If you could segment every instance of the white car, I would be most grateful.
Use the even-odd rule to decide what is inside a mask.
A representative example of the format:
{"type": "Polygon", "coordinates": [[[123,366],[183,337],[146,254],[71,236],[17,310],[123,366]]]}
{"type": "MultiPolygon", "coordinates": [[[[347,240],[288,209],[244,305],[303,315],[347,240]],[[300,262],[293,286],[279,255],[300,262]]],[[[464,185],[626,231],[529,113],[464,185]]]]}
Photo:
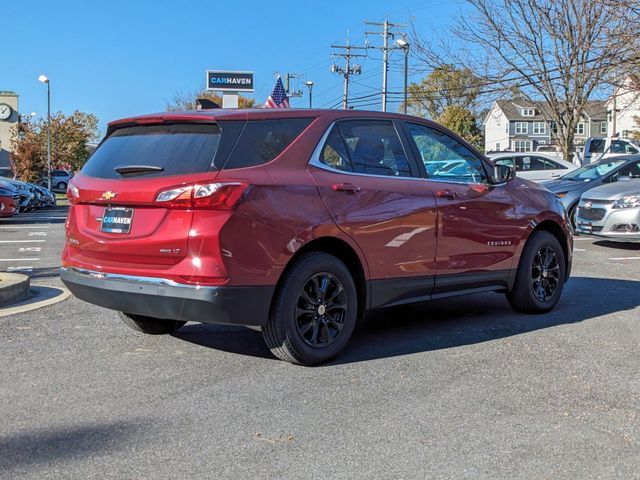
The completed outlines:
{"type": "Polygon", "coordinates": [[[577,168],[577,166],[572,163],[561,160],[552,156],[536,152],[506,152],[489,154],[488,157],[495,165],[507,165],[514,168],[517,176],[535,182],[540,182],[557,178],[577,168]]]}

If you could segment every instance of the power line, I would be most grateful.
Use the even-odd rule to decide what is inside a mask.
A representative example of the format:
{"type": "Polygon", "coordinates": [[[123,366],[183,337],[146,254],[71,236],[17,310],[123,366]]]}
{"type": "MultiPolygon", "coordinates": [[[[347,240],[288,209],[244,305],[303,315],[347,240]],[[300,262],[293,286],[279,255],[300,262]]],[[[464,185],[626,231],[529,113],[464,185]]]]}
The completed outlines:
{"type": "Polygon", "coordinates": [[[377,22],[364,21],[365,25],[377,27],[382,27],[382,31],[365,32],[366,35],[373,34],[380,34],[383,38],[383,47],[374,47],[380,49],[383,54],[383,69],[382,92],[382,112],[386,111],[387,98],[389,59],[389,51],[396,47],[389,46],[389,38],[394,36],[393,29],[401,27],[406,29],[407,25],[403,24],[395,24],[388,21],[386,17],[383,23],[377,22]]]}
{"type": "Polygon", "coordinates": [[[361,74],[362,70],[361,66],[357,64],[351,66],[351,60],[354,58],[367,57],[364,54],[352,53],[352,51],[357,51],[366,50],[366,47],[352,46],[347,41],[347,45],[331,45],[331,48],[337,50],[335,53],[332,53],[332,57],[342,57],[345,61],[344,69],[336,64],[332,65],[331,70],[332,72],[343,76],[344,80],[343,93],[343,108],[347,110],[349,90],[349,80],[351,75],[356,74],[361,74]]]}

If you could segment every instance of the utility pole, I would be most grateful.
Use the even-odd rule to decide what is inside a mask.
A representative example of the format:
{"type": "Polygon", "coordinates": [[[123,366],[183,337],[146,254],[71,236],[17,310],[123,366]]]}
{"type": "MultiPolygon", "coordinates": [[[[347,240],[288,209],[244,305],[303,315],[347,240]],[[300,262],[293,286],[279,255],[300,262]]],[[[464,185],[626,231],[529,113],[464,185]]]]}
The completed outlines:
{"type": "Polygon", "coordinates": [[[299,87],[296,89],[290,90],[290,79],[298,79],[306,77],[303,73],[286,73],[285,78],[285,89],[288,97],[303,97],[303,92],[299,87]]]}
{"type": "Polygon", "coordinates": [[[366,57],[366,54],[362,54],[352,53],[352,50],[358,51],[359,50],[366,50],[366,47],[351,46],[348,42],[347,45],[332,45],[331,49],[338,49],[343,51],[331,53],[332,57],[341,57],[345,59],[345,67],[343,68],[334,63],[331,67],[331,72],[343,75],[344,79],[343,104],[343,109],[348,109],[349,77],[351,74],[361,74],[361,66],[357,64],[351,66],[351,58],[366,57]]]}
{"type": "Polygon", "coordinates": [[[394,37],[395,33],[393,30],[397,28],[406,28],[407,24],[400,24],[390,23],[386,17],[384,22],[376,22],[364,21],[366,25],[382,27],[382,31],[365,32],[366,35],[373,34],[381,34],[383,37],[383,47],[374,47],[381,49],[383,53],[383,73],[382,96],[382,111],[387,112],[388,75],[389,51],[398,48],[394,46],[389,46],[389,38],[394,37]]]}

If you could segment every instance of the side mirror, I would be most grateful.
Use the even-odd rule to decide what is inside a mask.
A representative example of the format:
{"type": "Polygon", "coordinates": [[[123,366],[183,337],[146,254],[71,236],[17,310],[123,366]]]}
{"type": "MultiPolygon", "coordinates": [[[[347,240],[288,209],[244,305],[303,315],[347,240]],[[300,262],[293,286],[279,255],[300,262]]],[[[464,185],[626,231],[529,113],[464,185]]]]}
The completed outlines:
{"type": "Polygon", "coordinates": [[[499,164],[494,167],[494,183],[498,184],[503,183],[510,181],[515,178],[516,174],[515,170],[512,166],[504,165],[499,164]]]}

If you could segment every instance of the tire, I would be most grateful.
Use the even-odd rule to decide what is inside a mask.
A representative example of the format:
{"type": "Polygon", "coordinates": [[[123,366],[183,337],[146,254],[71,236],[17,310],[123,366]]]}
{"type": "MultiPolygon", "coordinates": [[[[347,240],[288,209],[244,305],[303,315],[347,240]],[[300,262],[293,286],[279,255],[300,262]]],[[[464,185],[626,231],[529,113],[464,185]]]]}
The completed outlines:
{"type": "Polygon", "coordinates": [[[64,182],[59,182],[56,186],[57,189],[62,191],[66,191],[67,187],[67,184],[64,182]]]}
{"type": "Polygon", "coordinates": [[[147,334],[156,335],[174,333],[188,322],[183,321],[159,319],[138,315],[130,314],[123,312],[117,312],[119,317],[123,320],[126,325],[135,330],[147,334]]]}
{"type": "Polygon", "coordinates": [[[267,323],[262,328],[262,336],[273,355],[282,360],[301,365],[313,365],[328,361],[345,348],[353,332],[358,317],[358,299],[353,278],[345,265],[334,256],[319,252],[311,252],[302,255],[285,273],[276,292],[267,323]]]}
{"type": "Polygon", "coordinates": [[[512,307],[519,312],[536,314],[550,311],[557,303],[561,295],[566,278],[566,266],[564,252],[557,238],[551,233],[544,231],[534,231],[528,240],[521,256],[513,289],[507,293],[507,298],[512,307]]]}

